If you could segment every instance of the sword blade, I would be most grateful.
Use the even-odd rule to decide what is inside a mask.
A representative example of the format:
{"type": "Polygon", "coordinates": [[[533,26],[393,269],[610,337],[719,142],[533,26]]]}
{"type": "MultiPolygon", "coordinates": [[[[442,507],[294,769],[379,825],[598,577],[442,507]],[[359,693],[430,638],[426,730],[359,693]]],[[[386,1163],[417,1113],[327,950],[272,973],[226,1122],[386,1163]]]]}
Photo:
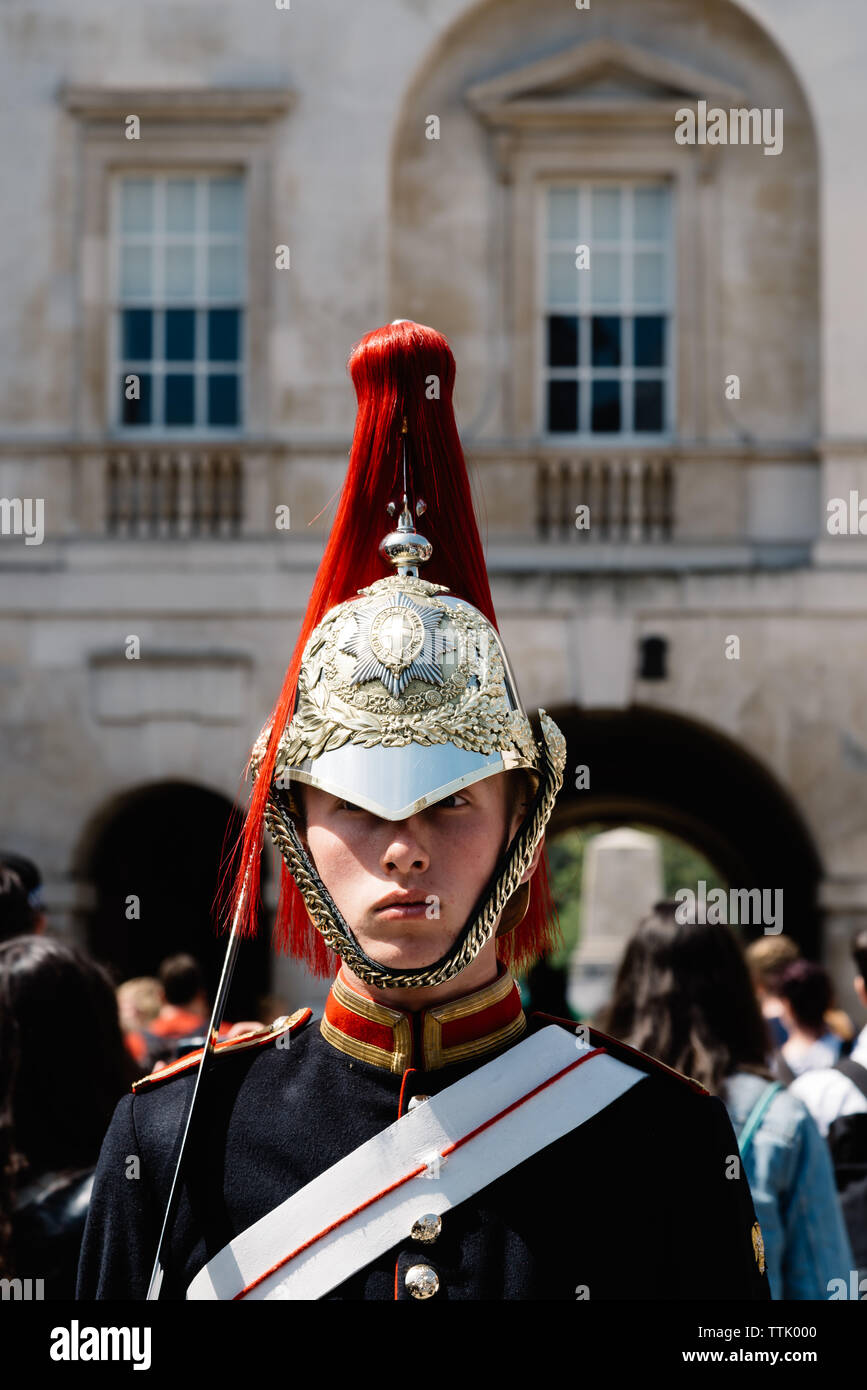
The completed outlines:
{"type": "Polygon", "coordinates": [[[203,1085],[204,1076],[213,1056],[225,1008],[240,943],[240,920],[246,897],[249,871],[234,916],[208,1029],[207,1039],[200,1061],[186,1119],[147,1293],[146,1302],[159,1300],[164,1274],[164,1260],[168,1237],[176,1212],[180,1196],[182,1179],[194,1111],[203,1085]]]}

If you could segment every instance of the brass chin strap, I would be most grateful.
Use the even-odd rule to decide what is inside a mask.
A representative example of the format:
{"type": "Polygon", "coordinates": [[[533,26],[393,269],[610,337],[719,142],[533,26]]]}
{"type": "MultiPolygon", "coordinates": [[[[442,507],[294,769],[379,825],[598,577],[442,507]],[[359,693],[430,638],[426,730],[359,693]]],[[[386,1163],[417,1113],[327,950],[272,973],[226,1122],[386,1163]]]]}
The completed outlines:
{"type": "MultiPolygon", "coordinates": [[[[456,976],[469,965],[494,932],[496,922],[517,890],[540,842],[562,783],[565,760],[565,739],[544,711],[540,711],[544,771],[535,799],[483,895],[480,906],[474,911],[449,953],[430,965],[414,970],[402,970],[381,965],[363,951],[322,882],[299,837],[295,822],[270,789],[264,817],[274,840],[305,901],[309,916],[328,944],[363,982],[381,987],[420,987],[437,985],[456,976]]],[[[512,929],[520,918],[503,924],[504,932],[512,929]]]]}

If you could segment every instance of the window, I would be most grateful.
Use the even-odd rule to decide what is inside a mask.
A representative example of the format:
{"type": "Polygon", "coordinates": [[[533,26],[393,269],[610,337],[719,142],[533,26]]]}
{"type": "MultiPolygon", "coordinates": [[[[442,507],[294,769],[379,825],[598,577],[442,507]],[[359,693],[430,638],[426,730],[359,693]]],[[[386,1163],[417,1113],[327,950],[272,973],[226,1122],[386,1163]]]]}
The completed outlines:
{"type": "Polygon", "coordinates": [[[673,298],[671,196],[666,183],[615,183],[601,182],[549,186],[545,191],[545,251],[543,303],[544,430],[547,434],[652,438],[670,433],[673,415],[671,389],[673,377],[671,357],[673,298]],[[578,269],[576,249],[581,244],[590,248],[587,267],[578,269]]]}
{"type": "Polygon", "coordinates": [[[114,288],[112,423],[120,430],[139,433],[224,433],[242,426],[244,390],[244,186],[240,175],[125,176],[116,180],[113,210],[114,288]],[[127,383],[130,376],[138,378],[138,392],[127,383]]]}

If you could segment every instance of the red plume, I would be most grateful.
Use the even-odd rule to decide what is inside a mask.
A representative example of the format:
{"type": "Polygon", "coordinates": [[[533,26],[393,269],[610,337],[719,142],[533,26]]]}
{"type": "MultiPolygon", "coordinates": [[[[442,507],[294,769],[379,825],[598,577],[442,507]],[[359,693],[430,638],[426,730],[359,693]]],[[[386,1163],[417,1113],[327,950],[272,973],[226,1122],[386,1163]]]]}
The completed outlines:
{"type": "MultiPolygon", "coordinates": [[[[384,575],[388,568],[378,555],[379,543],[391,524],[386,505],[402,496],[402,416],[407,419],[407,464],[411,501],[422,499],[427,503],[423,529],[434,550],[424,569],[424,577],[449,589],[475,606],[496,626],[492,597],[452,403],[456,364],[445,337],[429,327],[405,320],[368,332],[354,347],[347,363],[359,402],[348,469],[337,512],[283,686],[271,716],[268,746],[255,781],[241,841],[241,857],[234,890],[234,909],[240,903],[245,876],[248,880],[240,913],[242,934],[253,935],[258,920],[260,861],[264,830],[264,810],[281,735],[292,713],[302,652],[310,634],[328,610],[384,575]]],[[[274,936],[275,944],[306,964],[316,974],[329,979],[339,963],[308,918],[303,899],[284,864],[274,936]]],[[[500,954],[513,969],[523,968],[553,944],[556,926],[544,855],[533,881],[530,907],[522,923],[499,942],[500,954]]]]}

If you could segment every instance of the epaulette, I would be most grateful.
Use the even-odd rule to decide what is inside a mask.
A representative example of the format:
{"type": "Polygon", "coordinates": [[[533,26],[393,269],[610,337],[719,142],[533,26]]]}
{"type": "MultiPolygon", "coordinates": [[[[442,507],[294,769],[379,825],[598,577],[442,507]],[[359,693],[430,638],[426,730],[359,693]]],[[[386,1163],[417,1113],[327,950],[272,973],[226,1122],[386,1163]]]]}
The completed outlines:
{"type": "Polygon", "coordinates": [[[697,1094],[710,1095],[709,1091],[699,1082],[649,1055],[613,1037],[590,1025],[581,1025],[578,1020],[570,1020],[533,1010],[532,1016],[546,1019],[551,1022],[560,1024],[574,1033],[577,1027],[586,1026],[593,1046],[602,1047],[612,1056],[648,1073],[661,1072],[686,1084],[697,1094]]]}
{"type": "MultiPolygon", "coordinates": [[[[305,1026],[312,1016],[312,1009],[304,1007],[287,1016],[278,1017],[270,1026],[254,1030],[217,1042],[214,1049],[215,1056],[223,1056],[243,1050],[262,1046],[293,1035],[305,1026]]],[[[187,1072],[199,1062],[205,1049],[201,1048],[183,1056],[172,1063],[134,1082],[132,1087],[134,1093],[187,1072]]]]}

